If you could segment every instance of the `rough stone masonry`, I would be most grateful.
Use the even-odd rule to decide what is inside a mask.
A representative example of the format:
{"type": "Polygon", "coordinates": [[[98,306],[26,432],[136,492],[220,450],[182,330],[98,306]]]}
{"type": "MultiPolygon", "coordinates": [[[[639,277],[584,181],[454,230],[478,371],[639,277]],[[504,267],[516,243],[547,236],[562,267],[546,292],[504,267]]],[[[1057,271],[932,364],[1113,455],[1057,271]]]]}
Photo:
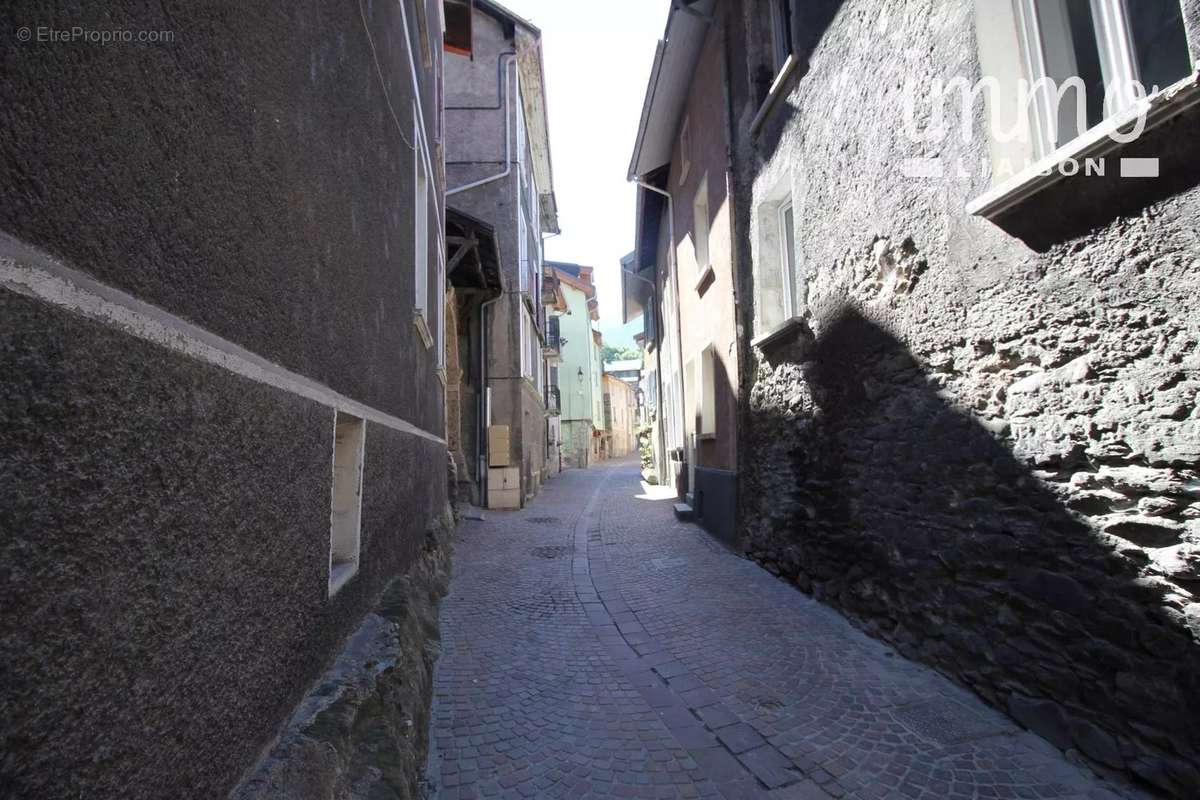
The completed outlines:
{"type": "MultiPolygon", "coordinates": [[[[749,430],[741,490],[745,548],[760,563],[858,620],[866,630],[955,677],[1060,748],[1085,756],[1095,768],[1122,770],[1174,796],[1195,797],[1200,783],[1200,328],[1200,197],[1194,168],[1180,166],[1168,191],[1132,200],[1103,186],[1087,189],[1100,216],[1060,227],[1055,205],[1086,190],[1069,187],[1022,209],[1029,228],[1020,237],[961,211],[986,186],[973,179],[918,185],[899,176],[894,164],[911,153],[899,135],[899,92],[884,92],[912,69],[921,78],[976,70],[970,5],[845,2],[821,21],[822,35],[787,103],[795,113],[769,122],[759,138],[739,144],[742,239],[754,241],[751,209],[788,170],[803,231],[799,261],[807,291],[807,330],[783,344],[748,352],[743,419],[749,430]],[[903,60],[879,42],[944,42],[903,60]]],[[[1146,145],[1170,149],[1195,139],[1195,117],[1185,117],[1156,132],[1146,145]]],[[[948,142],[940,156],[978,163],[987,144],[948,142]]],[[[743,303],[743,324],[753,325],[753,308],[743,303]]]]}

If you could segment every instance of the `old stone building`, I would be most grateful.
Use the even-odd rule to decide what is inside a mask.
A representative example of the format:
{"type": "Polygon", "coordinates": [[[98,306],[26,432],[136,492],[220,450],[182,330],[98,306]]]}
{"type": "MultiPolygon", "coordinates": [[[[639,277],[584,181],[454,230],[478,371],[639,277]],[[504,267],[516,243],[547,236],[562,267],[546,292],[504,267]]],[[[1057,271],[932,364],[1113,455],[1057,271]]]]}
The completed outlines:
{"type": "MultiPolygon", "coordinates": [[[[868,631],[953,676],[1053,744],[1175,796],[1191,797],[1200,781],[1200,416],[1200,319],[1194,299],[1200,287],[1200,176],[1195,165],[1200,9],[1194,2],[1112,3],[744,0],[688,3],[675,38],[660,46],[659,93],[667,68],[692,70],[679,80],[723,110],[704,135],[728,131],[737,311],[738,525],[742,547],[768,569],[845,612],[868,631]],[[1075,77],[1083,86],[1056,108],[1040,102],[1019,113],[1020,82],[1075,77]],[[1123,76],[1163,90],[1144,102],[1102,87],[1123,76]],[[1145,131],[1125,144],[1114,139],[1140,120],[1145,131]],[[694,40],[702,40],[690,62],[677,54],[694,40]]],[[[633,170],[673,194],[675,230],[669,245],[680,270],[692,247],[674,154],[669,175],[633,170]]],[[[666,342],[693,289],[683,279],[660,294],[663,322],[648,317],[648,340],[666,342]]],[[[688,142],[701,159],[695,118],[677,114],[672,147],[688,142]]],[[[672,253],[646,249],[641,263],[670,263],[672,253]]]]}
{"type": "Polygon", "coordinates": [[[482,496],[489,502],[503,496],[506,507],[519,506],[535,495],[545,476],[547,452],[545,313],[542,301],[543,237],[558,232],[548,134],[540,32],[535,26],[491,0],[477,0],[472,3],[450,3],[445,68],[447,205],[493,227],[504,281],[503,298],[482,308],[486,335],[485,416],[496,452],[489,452],[488,467],[500,470],[484,472],[482,496]]]}
{"type": "MultiPolygon", "coordinates": [[[[441,54],[440,1],[405,0],[360,8],[299,1],[283,12],[238,4],[163,7],[133,1],[77,6],[63,19],[39,3],[8,3],[0,13],[6,32],[32,25],[173,32],[158,44],[6,40],[0,104],[0,376],[0,664],[0,795],[27,798],[225,797],[281,731],[293,709],[364,619],[374,619],[405,682],[385,736],[396,768],[355,773],[359,729],[310,749],[321,758],[296,772],[341,793],[351,779],[411,796],[423,747],[428,691],[427,629],[407,623],[411,613],[429,614],[447,499],[443,372],[442,122],[438,88],[441,54]],[[390,608],[374,615],[388,586],[390,608]]],[[[331,684],[325,694],[349,727],[358,712],[331,684]]]]}
{"type": "Polygon", "coordinates": [[[635,388],[628,382],[605,372],[603,379],[605,432],[607,450],[609,458],[623,458],[635,452],[636,448],[636,420],[637,404],[635,388]]]}
{"type": "Polygon", "coordinates": [[[658,480],[675,486],[680,496],[682,514],[691,515],[718,538],[733,543],[737,537],[735,518],[738,477],[737,377],[738,364],[733,224],[725,75],[729,68],[724,27],[705,21],[718,5],[707,1],[673,7],[651,69],[628,177],[639,185],[635,255],[623,272],[627,309],[642,310],[648,346],[655,349],[659,430],[655,443],[658,480]]]}
{"type": "Polygon", "coordinates": [[[449,207],[446,211],[447,279],[450,287],[447,298],[447,440],[450,456],[454,460],[458,500],[480,506],[486,505],[485,490],[488,465],[487,409],[488,337],[487,310],[503,296],[501,261],[494,228],[486,222],[449,207]]]}
{"type": "Polygon", "coordinates": [[[560,362],[555,367],[555,379],[561,406],[559,420],[562,466],[574,468],[585,468],[599,458],[599,436],[603,428],[602,361],[594,324],[598,319],[598,300],[592,279],[593,267],[563,262],[548,262],[546,267],[560,287],[564,300],[564,310],[556,316],[560,362]]]}

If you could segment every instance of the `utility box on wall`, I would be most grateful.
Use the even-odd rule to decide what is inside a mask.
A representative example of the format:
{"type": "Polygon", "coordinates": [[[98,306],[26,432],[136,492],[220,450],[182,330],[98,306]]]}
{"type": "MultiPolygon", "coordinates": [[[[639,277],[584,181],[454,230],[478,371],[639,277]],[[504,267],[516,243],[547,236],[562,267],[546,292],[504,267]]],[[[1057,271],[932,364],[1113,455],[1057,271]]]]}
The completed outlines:
{"type": "Polygon", "coordinates": [[[488,472],[488,508],[495,509],[514,509],[521,508],[520,467],[491,467],[488,472]]]}
{"type": "Polygon", "coordinates": [[[510,445],[510,428],[506,425],[493,425],[488,428],[488,447],[489,467],[507,467],[510,463],[509,449],[510,445]]]}

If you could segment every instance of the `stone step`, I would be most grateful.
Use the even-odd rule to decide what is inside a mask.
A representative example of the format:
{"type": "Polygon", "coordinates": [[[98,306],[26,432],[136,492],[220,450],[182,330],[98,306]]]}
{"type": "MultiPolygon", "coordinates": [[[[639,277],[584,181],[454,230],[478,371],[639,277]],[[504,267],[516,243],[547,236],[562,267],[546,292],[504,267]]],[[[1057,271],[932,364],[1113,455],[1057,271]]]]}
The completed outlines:
{"type": "Polygon", "coordinates": [[[692,506],[689,504],[684,502],[674,503],[673,508],[676,518],[682,521],[692,521],[694,518],[694,512],[692,506]]]}

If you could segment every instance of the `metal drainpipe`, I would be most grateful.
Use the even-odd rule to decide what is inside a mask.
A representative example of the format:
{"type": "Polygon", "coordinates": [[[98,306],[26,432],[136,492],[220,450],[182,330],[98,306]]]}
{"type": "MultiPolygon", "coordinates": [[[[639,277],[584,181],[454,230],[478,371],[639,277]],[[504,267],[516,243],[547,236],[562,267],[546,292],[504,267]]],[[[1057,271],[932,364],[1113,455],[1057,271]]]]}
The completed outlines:
{"type": "MultiPolygon", "coordinates": [[[[504,121],[505,143],[504,168],[500,173],[457,187],[446,192],[447,197],[505,178],[510,174],[512,161],[511,147],[511,123],[510,118],[512,104],[511,100],[512,88],[506,72],[506,77],[504,81],[504,121]]],[[[508,59],[507,67],[516,66],[516,52],[506,52],[499,56],[498,61],[508,59]]]]}
{"type": "MultiPolygon", "coordinates": [[[[668,228],[670,245],[668,251],[668,266],[670,273],[675,275],[675,294],[674,301],[676,309],[676,335],[678,356],[681,369],[679,377],[679,393],[681,409],[681,436],[683,440],[683,448],[686,454],[687,449],[686,434],[686,397],[684,385],[685,381],[682,372],[684,363],[682,345],[678,278],[675,266],[675,238],[673,197],[671,193],[643,181],[639,178],[632,179],[638,186],[661,195],[667,198],[668,216],[668,228]]],[[[661,387],[661,371],[660,373],[660,389],[661,387]]],[[[694,489],[689,485],[689,490],[694,489]]]]}
{"type": "Polygon", "coordinates": [[[491,306],[504,297],[503,289],[500,293],[491,299],[483,302],[480,307],[481,371],[481,411],[479,419],[480,434],[478,440],[480,457],[478,464],[479,474],[478,478],[481,488],[481,507],[487,508],[488,486],[488,419],[489,403],[488,348],[487,344],[489,336],[488,321],[488,312],[491,306]]]}

